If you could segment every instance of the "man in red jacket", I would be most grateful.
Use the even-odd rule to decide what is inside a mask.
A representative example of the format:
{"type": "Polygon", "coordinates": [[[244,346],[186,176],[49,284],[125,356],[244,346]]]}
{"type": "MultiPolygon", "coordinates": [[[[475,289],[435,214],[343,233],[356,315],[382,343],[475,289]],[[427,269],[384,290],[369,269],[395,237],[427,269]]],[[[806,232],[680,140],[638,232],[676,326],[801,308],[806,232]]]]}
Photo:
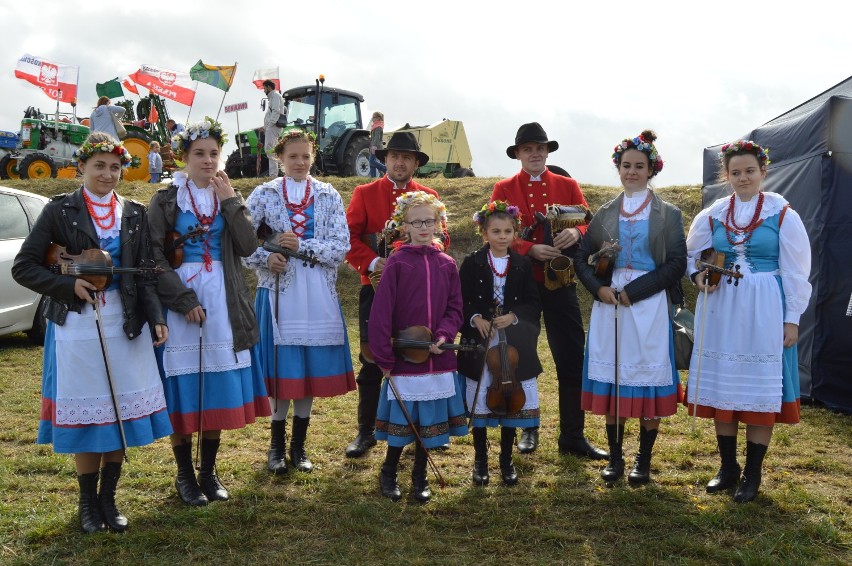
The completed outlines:
{"type": "Polygon", "coordinates": [[[382,371],[372,360],[365,358],[364,353],[369,351],[367,341],[369,316],[374,296],[374,291],[368,275],[380,273],[384,266],[387,255],[379,251],[383,230],[391,217],[397,198],[407,191],[424,191],[438,197],[433,189],[421,185],[412,180],[415,170],[428,162],[429,157],[421,151],[415,136],[409,132],[398,132],[393,134],[385,149],[375,150],[375,156],[387,166],[387,172],[385,176],[371,183],[357,186],[354,190],[346,213],[350,234],[351,249],[346,257],[347,262],[361,274],[361,288],[359,296],[359,321],[361,345],[360,361],[362,365],[356,379],[359,393],[358,416],[359,433],[346,449],[346,457],[359,457],[376,444],[375,433],[375,422],[382,376],[382,371]]]}
{"type": "MultiPolygon", "coordinates": [[[[608,459],[608,454],[590,444],[584,435],[584,413],[580,407],[585,336],[574,283],[552,290],[547,289],[544,284],[544,263],[564,253],[571,257],[586,229],[587,225],[565,229],[553,236],[553,242],[544,242],[544,225],[538,225],[532,233],[531,241],[517,239],[515,250],[533,258],[533,275],[536,280],[542,303],[547,339],[556,367],[559,397],[560,431],[558,443],[560,452],[598,459],[608,459]]],[[[545,214],[547,205],[588,205],[576,180],[549,172],[546,163],[548,155],[558,149],[558,142],[548,139],[543,127],[536,122],[520,126],[515,139],[515,144],[507,148],[507,156],[521,161],[522,170],[514,176],[496,183],[490,199],[506,201],[520,208],[523,229],[534,223],[536,211],[545,214]]],[[[538,443],[538,428],[524,430],[518,445],[519,452],[526,453],[534,451],[538,443]]]]}

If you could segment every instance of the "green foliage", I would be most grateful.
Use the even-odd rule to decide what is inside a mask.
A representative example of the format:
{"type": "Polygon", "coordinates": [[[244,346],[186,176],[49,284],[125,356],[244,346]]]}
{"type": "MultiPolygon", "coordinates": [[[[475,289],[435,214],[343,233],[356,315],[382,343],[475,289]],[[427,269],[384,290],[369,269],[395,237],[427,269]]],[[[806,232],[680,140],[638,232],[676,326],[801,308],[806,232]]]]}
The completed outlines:
{"type": "MultiPolygon", "coordinates": [[[[269,441],[268,418],[241,430],[224,432],[218,470],[233,499],[196,510],[181,504],[173,487],[175,468],[167,439],[131,451],[118,490],[117,502],[132,524],[128,533],[84,536],[77,533],[77,489],[72,458],[34,444],[40,403],[41,349],[30,345],[21,333],[0,340],[0,564],[261,564],[265,563],[352,564],[852,564],[852,420],[817,407],[804,407],[800,425],[778,427],[764,466],[764,482],[756,503],[735,505],[728,494],[706,495],[703,485],[717,472],[718,460],[712,423],[700,420],[693,434],[685,411],[664,421],[652,463],[652,484],[633,490],[624,482],[607,489],[599,478],[603,463],[559,455],[555,444],[558,424],[554,367],[543,337],[538,344],[545,369],[540,380],[542,411],[541,446],[534,455],[514,455],[521,482],[511,489],[500,485],[497,458],[499,431],[489,430],[492,485],[478,489],[470,481],[473,458],[472,438],[455,439],[449,452],[432,454],[449,484],[444,490],[433,483],[435,498],[425,507],[405,498],[395,505],[379,496],[377,475],[385,452],[382,443],[362,459],[347,460],[342,451],[356,431],[357,393],[315,401],[307,445],[316,472],[273,477],[264,469],[269,441]]],[[[471,216],[488,198],[495,179],[427,179],[442,196],[448,209],[454,256],[460,257],[480,245],[471,216]]],[[[341,268],[339,286],[352,344],[357,344],[357,276],[351,269],[341,268]]],[[[688,223],[701,207],[698,187],[676,187],[659,190],[663,197],[681,207],[688,223]]],[[[3,181],[8,185],[49,195],[75,189],[80,181],[3,181]]],[[[147,203],[156,187],[142,183],[123,183],[119,193],[147,203]]],[[[582,187],[593,210],[619,193],[616,188],[582,187]]],[[[606,445],[601,417],[587,417],[587,434],[598,446],[606,445]]],[[[625,455],[631,461],[637,450],[638,423],[628,422],[625,455]]],[[[413,455],[407,450],[401,461],[400,484],[408,490],[413,455]]],[[[346,201],[360,179],[331,179],[346,201]]],[[[258,181],[236,180],[235,187],[247,196],[258,181]]],[[[744,462],[742,434],[739,459],[744,462]]]]}

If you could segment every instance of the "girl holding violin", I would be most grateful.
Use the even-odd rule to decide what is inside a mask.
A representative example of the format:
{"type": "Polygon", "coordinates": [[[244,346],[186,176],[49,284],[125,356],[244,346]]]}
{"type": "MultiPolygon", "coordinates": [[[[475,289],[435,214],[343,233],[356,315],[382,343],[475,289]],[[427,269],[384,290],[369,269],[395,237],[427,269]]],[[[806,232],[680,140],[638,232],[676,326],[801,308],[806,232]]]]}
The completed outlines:
{"type": "Polygon", "coordinates": [[[761,467],[776,423],[793,424],[799,422],[799,390],[797,347],[799,318],[807,306],[812,289],[808,280],[811,262],[811,249],[802,220],[782,196],[760,190],[767,173],[768,150],[750,140],[739,140],[722,146],[720,178],[731,185],[734,194],[718,200],[695,217],[687,238],[688,272],[701,293],[696,310],[696,321],[705,319],[703,325],[696,324],[695,345],[690,366],[686,403],[691,415],[714,419],[721,464],[719,472],[706,486],[707,492],[713,493],[737,487],[734,498],[738,502],[748,502],[756,497],[761,480],[761,467]],[[726,259],[711,264],[733,263],[742,276],[736,285],[721,284],[697,263],[709,248],[726,259]],[[740,421],[746,425],[746,463],[740,479],[741,468],[737,460],[737,438],[740,421]]]}
{"type": "Polygon", "coordinates": [[[475,455],[472,476],[474,484],[483,486],[489,483],[486,427],[501,427],[500,467],[503,484],[514,485],[519,480],[511,457],[517,428],[539,427],[540,419],[537,378],[542,369],[537,353],[541,308],[537,287],[533,278],[531,260],[513,250],[511,246],[518,233],[520,222],[520,209],[503,201],[492,201],[472,217],[485,243],[483,247],[465,258],[460,269],[464,307],[464,322],[461,333],[463,341],[487,341],[488,349],[481,353],[463,352],[458,357],[459,374],[466,376],[466,394],[468,410],[471,417],[475,455]]]}
{"type": "Polygon", "coordinates": [[[344,394],[355,389],[355,379],[346,328],[336,289],[338,267],[350,248],[349,233],[342,199],[332,185],[317,180],[309,175],[316,149],[314,136],[298,129],[286,132],[274,148],[276,157],[283,166],[285,176],[258,186],[248,198],[247,205],[255,228],[269,233],[260,235],[287,250],[309,255],[315,262],[292,258],[260,247],[242,262],[256,271],[258,280],[255,304],[260,330],[260,340],[255,350],[259,369],[266,380],[272,411],[270,448],[268,454],[268,469],[277,475],[289,471],[285,457],[286,423],[291,401],[293,405],[293,421],[289,452],[292,466],[305,473],[314,469],[305,451],[305,442],[314,397],[330,397],[344,394]]]}
{"type": "Polygon", "coordinates": [[[143,446],[172,432],[152,345],[151,325],[155,334],[154,345],[161,345],[169,336],[155,287],[157,282],[133,271],[149,256],[145,208],[141,204],[117,195],[114,191],[124,167],[131,165],[132,157],[122,144],[103,132],[91,134],[74,154],[83,178],[83,186],[72,193],[56,196],[46,205],[14,261],[13,274],[17,282],[46,296],[48,325],[45,339],[41,415],[37,443],[53,444],[55,453],[74,453],[79,488],[79,517],[83,532],[124,531],[128,525],[126,517],[116,509],[115,497],[126,446],[143,446]],[[43,264],[53,245],[65,247],[58,256],[74,267],[78,275],[57,274],[55,267],[43,264]],[[107,277],[103,274],[115,267],[124,271],[120,276],[107,277]],[[98,300],[98,314],[93,308],[98,300]]]}
{"type": "Polygon", "coordinates": [[[582,408],[595,414],[605,415],[610,458],[601,475],[608,484],[623,477],[625,465],[622,447],[626,418],[640,419],[639,448],[627,480],[633,485],[649,482],[652,450],[657,438],[661,417],[675,415],[681,392],[679,375],[675,367],[670,305],[683,303],[680,281],[686,266],[686,249],[681,211],[675,206],[664,201],[648,187],[650,180],[663,169],[663,161],[654,144],[657,135],[647,129],[637,137],[625,139],[616,146],[612,157],[625,192],[601,207],[592,220],[575,259],[576,274],[595,299],[591,313],[583,375],[582,408]],[[621,245],[617,255],[607,253],[616,243],[621,245]]]}
{"type": "Polygon", "coordinates": [[[232,187],[226,174],[218,169],[225,134],[218,122],[206,117],[202,122],[191,124],[172,138],[173,147],[186,164],[186,171],[175,173],[171,185],[158,191],[152,199],[148,216],[154,259],[165,271],[158,280],[158,290],[171,332],[170,342],[159,352],[162,376],[174,431],[171,442],[178,470],[175,485],[182,500],[189,505],[202,506],[213,500],[227,500],[230,495],[217,476],[215,466],[222,429],[239,429],[270,413],[264,384],[259,372],[253,371],[251,349],[258,340],[258,329],[240,259],[256,252],[257,240],[244,200],[232,187]],[[182,242],[182,262],[179,266],[172,256],[174,243],[190,233],[201,233],[182,242]],[[192,436],[199,433],[197,458],[200,462],[198,479],[193,468],[192,436]]]}
{"type": "Polygon", "coordinates": [[[370,313],[369,338],[375,361],[386,377],[380,393],[376,426],[376,439],[388,441],[387,453],[379,478],[382,495],[396,501],[402,496],[397,481],[397,467],[403,447],[412,442],[416,444],[414,464],[412,470],[412,492],[416,501],[427,502],[432,496],[426,475],[427,450],[447,443],[450,436],[462,436],[467,432],[461,386],[456,370],[456,354],[444,348],[452,343],[462,324],[462,300],[458,269],[454,260],[443,252],[436,234],[447,227],[445,206],[433,195],[420,191],[406,192],[397,199],[393,217],[403,234],[403,244],[387,259],[370,313]],[[422,362],[409,356],[405,359],[394,351],[391,340],[413,326],[422,326],[433,342],[422,362]]]}

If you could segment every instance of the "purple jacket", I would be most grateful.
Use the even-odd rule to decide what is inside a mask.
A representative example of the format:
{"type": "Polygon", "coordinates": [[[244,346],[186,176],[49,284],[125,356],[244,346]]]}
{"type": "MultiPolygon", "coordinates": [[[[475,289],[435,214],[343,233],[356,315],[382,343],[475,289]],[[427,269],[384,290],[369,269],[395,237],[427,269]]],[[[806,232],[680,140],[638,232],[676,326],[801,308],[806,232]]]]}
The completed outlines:
{"type": "Polygon", "coordinates": [[[369,342],[377,365],[384,370],[391,368],[393,375],[413,375],[431,373],[439,373],[456,370],[456,354],[452,351],[445,351],[437,356],[431,355],[427,361],[419,364],[407,362],[394,355],[390,339],[399,331],[413,325],[427,326],[433,333],[435,341],[443,336],[448,343],[453,342],[462,325],[463,307],[460,280],[456,263],[452,258],[432,246],[403,245],[388,258],[373,302],[369,320],[369,342]]]}

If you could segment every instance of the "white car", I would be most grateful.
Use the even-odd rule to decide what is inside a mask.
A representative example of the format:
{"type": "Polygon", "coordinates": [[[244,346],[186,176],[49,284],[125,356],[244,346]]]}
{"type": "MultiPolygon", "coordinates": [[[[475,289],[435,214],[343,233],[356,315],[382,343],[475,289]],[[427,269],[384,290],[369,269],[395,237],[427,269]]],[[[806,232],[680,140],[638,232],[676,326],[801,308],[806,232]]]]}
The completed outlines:
{"type": "Polygon", "coordinates": [[[39,195],[0,186],[0,336],[18,332],[26,332],[33,343],[43,344],[46,322],[43,315],[43,301],[41,295],[16,283],[11,274],[11,268],[23,242],[29,233],[36,219],[49,199],[39,195]]]}

